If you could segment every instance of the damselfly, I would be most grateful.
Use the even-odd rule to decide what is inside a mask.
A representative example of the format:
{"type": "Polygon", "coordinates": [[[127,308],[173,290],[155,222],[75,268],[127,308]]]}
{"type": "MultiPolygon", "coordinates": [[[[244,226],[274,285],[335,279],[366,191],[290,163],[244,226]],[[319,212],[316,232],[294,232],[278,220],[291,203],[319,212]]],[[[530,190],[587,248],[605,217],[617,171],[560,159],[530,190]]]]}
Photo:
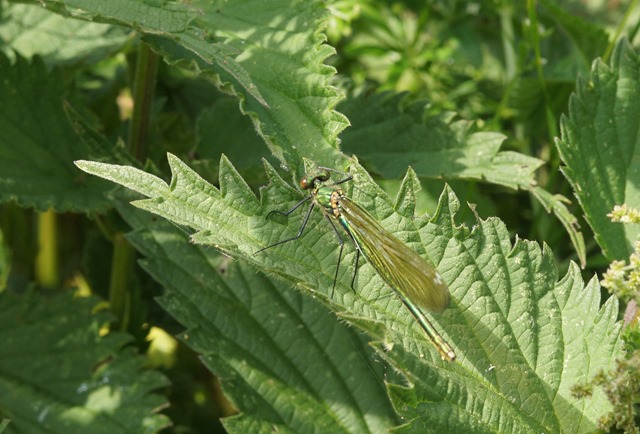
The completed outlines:
{"type": "Polygon", "coordinates": [[[335,219],[346,232],[356,246],[356,267],[351,284],[353,289],[360,253],[368,260],[382,279],[392,288],[404,305],[417,321],[439,353],[443,360],[454,361],[456,356],[449,344],[443,339],[419,308],[423,308],[436,312],[441,312],[447,307],[450,298],[448,288],[442,277],[435,268],[394,236],[388,232],[362,207],[348,198],[338,186],[353,179],[349,177],[327,185],[332,169],[320,168],[319,174],[313,177],[305,176],[300,181],[300,187],[304,190],[309,190],[310,194],[287,212],[272,210],[267,216],[276,213],[287,216],[310,200],[311,204],[296,235],[258,250],[255,254],[276,246],[295,240],[301,237],[314,208],[319,207],[335,232],[340,246],[332,291],[333,296],[344,246],[344,241],[333,220],[335,219]]]}

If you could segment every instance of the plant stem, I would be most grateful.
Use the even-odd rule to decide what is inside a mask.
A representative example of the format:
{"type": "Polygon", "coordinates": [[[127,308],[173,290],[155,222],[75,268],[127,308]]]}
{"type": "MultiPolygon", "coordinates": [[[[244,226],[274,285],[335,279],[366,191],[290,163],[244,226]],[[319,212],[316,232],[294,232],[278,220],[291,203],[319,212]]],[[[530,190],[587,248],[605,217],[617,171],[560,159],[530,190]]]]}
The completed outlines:
{"type": "Polygon", "coordinates": [[[38,236],[38,251],[35,262],[35,273],[38,284],[46,288],[58,288],[60,281],[60,276],[58,270],[59,259],[58,254],[57,215],[51,208],[45,212],[38,213],[38,236]]]}
{"type": "MultiPolygon", "coordinates": [[[[152,52],[148,45],[141,43],[138,50],[132,87],[133,109],[127,145],[130,152],[139,162],[144,163],[148,154],[148,141],[158,64],[158,56],[152,52]]],[[[134,283],[133,274],[136,257],[135,251],[125,238],[123,232],[116,232],[114,236],[114,245],[110,286],[110,295],[111,309],[116,318],[114,328],[121,330],[127,330],[138,336],[137,330],[128,330],[136,327],[132,322],[132,317],[140,318],[139,313],[133,311],[133,306],[141,306],[140,299],[140,291],[136,291],[133,287],[134,283]]]]}
{"type": "Polygon", "coordinates": [[[148,145],[149,129],[151,121],[152,105],[154,99],[156,78],[158,66],[158,56],[152,52],[148,45],[143,43],[139,45],[136,67],[132,89],[132,96],[134,103],[131,123],[131,127],[129,131],[128,144],[129,149],[138,161],[144,163],[147,157],[148,145]]]}

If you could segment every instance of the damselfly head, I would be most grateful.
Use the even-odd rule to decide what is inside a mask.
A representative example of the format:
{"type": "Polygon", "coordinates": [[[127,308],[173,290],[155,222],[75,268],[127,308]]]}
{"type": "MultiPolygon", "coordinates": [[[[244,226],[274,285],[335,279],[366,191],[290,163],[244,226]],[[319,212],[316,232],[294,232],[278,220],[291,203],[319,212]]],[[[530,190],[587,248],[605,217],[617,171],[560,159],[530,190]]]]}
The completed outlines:
{"type": "Polygon", "coordinates": [[[300,187],[304,190],[308,190],[309,189],[314,188],[317,182],[327,182],[330,178],[330,173],[325,170],[319,174],[315,176],[310,179],[308,176],[304,176],[299,182],[300,187]]]}

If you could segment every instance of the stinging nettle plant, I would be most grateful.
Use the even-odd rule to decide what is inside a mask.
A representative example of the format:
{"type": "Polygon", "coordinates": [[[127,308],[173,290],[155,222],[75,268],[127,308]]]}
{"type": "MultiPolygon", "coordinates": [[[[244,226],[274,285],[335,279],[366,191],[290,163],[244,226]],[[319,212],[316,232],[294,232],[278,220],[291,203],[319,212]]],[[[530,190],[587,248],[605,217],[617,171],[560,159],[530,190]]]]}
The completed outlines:
{"type": "MultiPolygon", "coordinates": [[[[503,197],[516,190],[528,192],[534,224],[553,228],[576,250],[573,256],[583,266],[593,258],[595,243],[585,243],[577,220],[563,195],[548,190],[569,191],[554,174],[561,161],[523,146],[515,131],[544,129],[548,147],[561,125],[551,153],[562,160],[562,168],[595,239],[609,260],[627,258],[637,235],[632,228],[613,227],[604,217],[617,204],[637,202],[637,134],[640,116],[639,57],[630,43],[622,39],[609,45],[603,30],[543,0],[537,10],[495,11],[506,33],[510,20],[527,19],[521,43],[536,54],[547,40],[552,69],[536,69],[537,77],[530,79],[524,65],[509,64],[511,82],[501,100],[491,101],[491,92],[467,74],[472,62],[456,70],[449,60],[474,56],[436,39],[453,37],[442,30],[455,22],[476,33],[465,49],[490,52],[498,43],[476,28],[477,17],[437,8],[418,15],[407,6],[394,18],[385,17],[390,11],[357,1],[330,4],[331,17],[321,2],[262,0],[192,1],[187,4],[115,0],[98,4],[89,0],[39,1],[47,10],[32,5],[6,4],[17,26],[0,29],[5,40],[15,40],[15,54],[0,55],[0,99],[13,107],[0,114],[0,200],[41,212],[38,226],[69,212],[89,215],[115,247],[111,262],[95,244],[82,246],[88,284],[73,279],[80,291],[54,296],[27,287],[64,286],[55,276],[45,285],[39,276],[33,284],[14,283],[9,249],[0,249],[0,429],[8,432],[158,432],[193,425],[178,413],[193,414],[189,400],[214,387],[203,377],[189,380],[188,398],[178,396],[186,373],[202,365],[221,381],[220,417],[226,432],[592,433],[613,408],[602,388],[590,388],[590,397],[575,394],[575,387],[616,368],[616,360],[625,357],[617,297],[602,299],[598,278],[589,270],[586,284],[579,266],[552,249],[557,246],[513,236],[517,229],[502,220],[522,211],[503,197]],[[347,172],[353,180],[340,186],[389,232],[434,266],[449,286],[451,303],[442,313],[424,312],[458,356],[453,363],[443,362],[409,311],[362,257],[352,288],[356,250],[344,233],[345,249],[333,291],[339,240],[320,213],[313,213],[300,239],[254,253],[296,234],[305,215],[304,207],[287,216],[269,215],[274,210],[287,211],[307,194],[296,181],[317,165],[347,172]],[[45,32],[49,19],[76,26],[69,34],[91,34],[97,41],[89,46],[108,60],[90,68],[82,64],[95,62],[72,37],[60,37],[70,48],[26,60],[31,51],[19,45],[20,20],[35,19],[45,32]],[[114,93],[126,87],[118,70],[123,65],[109,55],[136,46],[135,81],[131,86],[135,109],[128,123],[113,120],[114,93]],[[147,328],[175,334],[200,359],[184,368],[184,351],[171,351],[165,370],[146,346],[147,328]],[[573,38],[572,57],[584,77],[567,81],[554,57],[565,57],[562,32],[541,32],[551,23],[573,38]],[[108,281],[108,304],[95,295],[103,282],[90,273],[98,266],[108,281]],[[351,75],[349,84],[335,81],[336,71],[326,58],[351,75]],[[513,104],[518,114],[507,120],[499,110],[513,104]],[[534,113],[542,103],[547,129],[534,113]],[[387,78],[379,87],[357,80],[387,78]],[[158,391],[170,387],[171,405],[158,391]],[[125,145],[112,139],[129,130],[125,145]],[[434,188],[427,178],[448,179],[434,188]],[[141,288],[158,288],[152,295],[140,295],[141,288]],[[447,111],[459,107],[468,120],[447,111]],[[97,76],[102,83],[99,92],[92,92],[97,76]],[[157,302],[171,319],[154,311],[157,302]],[[518,121],[518,130],[503,126],[518,121]]],[[[501,41],[515,59],[513,35],[501,41]]]]}

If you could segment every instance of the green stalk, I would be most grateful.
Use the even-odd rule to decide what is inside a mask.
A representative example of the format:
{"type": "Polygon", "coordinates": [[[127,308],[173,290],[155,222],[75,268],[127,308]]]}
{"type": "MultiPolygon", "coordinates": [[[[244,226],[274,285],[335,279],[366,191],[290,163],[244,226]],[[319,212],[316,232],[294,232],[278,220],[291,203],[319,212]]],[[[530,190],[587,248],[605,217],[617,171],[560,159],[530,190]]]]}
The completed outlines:
{"type": "Polygon", "coordinates": [[[134,103],[128,141],[128,147],[131,153],[139,161],[144,163],[148,154],[148,141],[152,110],[152,105],[154,100],[156,79],[158,66],[158,56],[150,49],[148,45],[141,43],[138,50],[136,63],[136,67],[132,89],[132,96],[134,103]]]}
{"type": "Polygon", "coordinates": [[[38,226],[37,230],[38,244],[38,250],[35,261],[35,272],[36,280],[40,286],[47,288],[58,288],[60,283],[59,266],[57,223],[58,216],[51,208],[45,212],[38,212],[38,226]]]}
{"type": "Polygon", "coordinates": [[[128,330],[130,323],[131,314],[132,294],[137,292],[131,291],[133,271],[135,260],[135,251],[124,237],[123,232],[119,232],[114,235],[112,265],[109,291],[111,312],[115,315],[116,319],[113,328],[120,330],[128,330]]]}
{"type": "MultiPolygon", "coordinates": [[[[141,163],[145,163],[148,153],[148,140],[158,63],[158,58],[145,43],[141,43],[138,50],[132,87],[133,109],[127,146],[131,154],[135,156],[141,163]]],[[[114,234],[114,245],[110,286],[110,299],[112,311],[116,317],[115,328],[122,330],[130,330],[135,336],[137,331],[128,329],[132,326],[132,316],[140,316],[132,310],[132,306],[140,306],[139,292],[133,289],[134,282],[133,274],[136,257],[135,250],[125,239],[122,232],[114,234]]]]}

